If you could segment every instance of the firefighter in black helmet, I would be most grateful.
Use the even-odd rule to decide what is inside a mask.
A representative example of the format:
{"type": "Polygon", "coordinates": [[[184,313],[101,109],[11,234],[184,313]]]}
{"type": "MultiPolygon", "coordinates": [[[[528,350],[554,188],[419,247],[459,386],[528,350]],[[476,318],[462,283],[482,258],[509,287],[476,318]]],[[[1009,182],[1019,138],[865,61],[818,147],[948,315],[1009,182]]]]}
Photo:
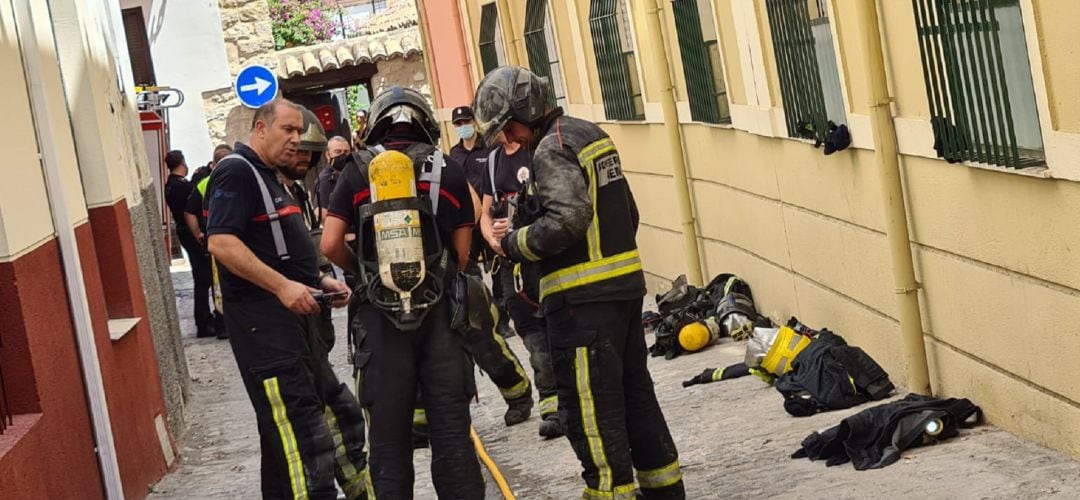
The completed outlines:
{"type": "MultiPolygon", "coordinates": [[[[356,349],[355,360],[361,404],[369,411],[370,469],[374,496],[386,498],[411,498],[413,494],[412,426],[417,387],[421,385],[430,436],[433,484],[440,498],[477,499],[484,497],[484,484],[470,436],[469,403],[475,392],[473,369],[462,335],[451,328],[450,289],[469,256],[475,214],[467,181],[460,167],[436,148],[440,130],[424,98],[414,91],[395,86],[376,97],[370,107],[371,120],[364,139],[369,149],[352,153],[331,196],[321,246],[326,257],[357,277],[350,329],[356,349]],[[380,249],[374,240],[384,237],[374,231],[374,218],[383,211],[403,208],[418,211],[426,272],[408,300],[393,291],[379,267],[380,249]],[[389,162],[409,161],[415,176],[415,198],[381,199],[378,189],[386,184],[368,182],[389,162]],[[358,234],[355,250],[344,241],[346,232],[358,234]]],[[[415,232],[405,231],[405,237],[415,237],[415,232]]]]}
{"type": "Polygon", "coordinates": [[[474,105],[479,131],[488,142],[499,133],[534,152],[529,188],[536,202],[526,217],[531,223],[517,226],[501,238],[500,249],[511,261],[540,263],[539,294],[548,332],[559,395],[559,409],[567,435],[584,469],[585,499],[633,499],[637,493],[646,498],[685,498],[676,448],[658,403],[646,363],[647,353],[641,321],[641,306],[646,287],[635,239],[638,213],[613,140],[595,124],[563,115],[562,108],[553,107],[547,82],[521,67],[501,67],[489,73],[478,87],[474,105]]]}

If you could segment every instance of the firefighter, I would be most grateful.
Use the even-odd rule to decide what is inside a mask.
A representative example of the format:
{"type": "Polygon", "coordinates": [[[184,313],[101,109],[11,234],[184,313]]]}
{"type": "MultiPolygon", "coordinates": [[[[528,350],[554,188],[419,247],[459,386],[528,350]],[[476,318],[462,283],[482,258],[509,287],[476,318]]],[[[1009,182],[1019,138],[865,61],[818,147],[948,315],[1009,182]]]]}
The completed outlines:
{"type": "MultiPolygon", "coordinates": [[[[281,98],[256,109],[248,144],[236,143],[235,154],[224,158],[211,175],[207,196],[207,227],[209,251],[218,262],[230,342],[242,379],[256,413],[262,453],[262,493],[264,498],[336,498],[335,475],[335,436],[327,422],[328,414],[311,368],[310,321],[320,313],[319,293],[341,294],[328,304],[338,308],[348,304],[349,289],[344,283],[317,273],[316,256],[300,207],[280,180],[284,167],[292,164],[305,129],[300,107],[281,98]]],[[[363,466],[362,442],[359,451],[351,443],[349,453],[358,474],[363,466]]],[[[353,490],[352,498],[363,497],[364,493],[353,490]]]]}
{"type": "Polygon", "coordinates": [[[484,484],[470,436],[469,400],[476,394],[473,369],[463,336],[451,328],[452,316],[449,291],[467,263],[475,215],[468,184],[460,167],[435,147],[440,131],[429,106],[418,92],[393,86],[373,100],[364,142],[372,148],[351,154],[330,200],[321,246],[328,259],[356,277],[357,284],[351,324],[361,404],[368,410],[370,430],[370,467],[374,495],[387,498],[411,498],[413,493],[412,426],[417,387],[421,386],[432,451],[432,478],[439,498],[477,499],[484,497],[484,484]],[[387,193],[400,191],[403,161],[415,182],[414,197],[384,199],[387,193]],[[422,240],[420,262],[400,261],[398,257],[415,254],[410,242],[417,219],[422,240]],[[358,235],[355,252],[345,241],[345,233],[353,231],[358,235]],[[396,224],[395,229],[375,231],[375,225],[396,224]],[[386,173],[398,169],[396,179],[386,173]],[[406,285],[410,277],[419,282],[406,285]]]}
{"type": "Polygon", "coordinates": [[[559,396],[559,410],[568,437],[583,467],[584,498],[633,499],[637,493],[646,498],[685,498],[676,448],[658,403],[646,364],[647,352],[640,318],[645,283],[635,239],[638,214],[613,141],[595,124],[563,115],[562,108],[553,107],[548,83],[522,67],[501,67],[488,74],[478,87],[474,107],[482,137],[489,140],[502,131],[508,141],[520,144],[533,153],[531,187],[536,203],[519,209],[532,212],[525,217],[533,222],[512,229],[500,239],[500,249],[511,261],[540,263],[539,294],[549,336],[559,396]]]}

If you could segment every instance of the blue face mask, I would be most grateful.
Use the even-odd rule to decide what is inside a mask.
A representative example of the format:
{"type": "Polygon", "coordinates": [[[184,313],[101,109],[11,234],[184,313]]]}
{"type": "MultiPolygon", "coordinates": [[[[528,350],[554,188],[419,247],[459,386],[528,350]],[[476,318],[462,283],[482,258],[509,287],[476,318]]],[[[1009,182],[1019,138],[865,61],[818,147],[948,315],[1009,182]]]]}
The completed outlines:
{"type": "Polygon", "coordinates": [[[475,134],[475,130],[474,126],[470,124],[466,124],[457,127],[457,131],[459,136],[463,139],[467,140],[472,138],[475,134]]]}

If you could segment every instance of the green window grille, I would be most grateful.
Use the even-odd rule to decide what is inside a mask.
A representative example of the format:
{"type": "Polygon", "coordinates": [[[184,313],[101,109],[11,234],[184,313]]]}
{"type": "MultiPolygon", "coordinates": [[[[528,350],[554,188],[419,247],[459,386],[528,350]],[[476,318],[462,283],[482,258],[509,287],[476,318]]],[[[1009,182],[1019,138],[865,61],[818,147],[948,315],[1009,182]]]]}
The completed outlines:
{"type": "Polygon", "coordinates": [[[689,100],[692,120],[710,123],[730,122],[730,116],[723,76],[718,43],[709,15],[707,30],[701,18],[701,8],[711,9],[707,2],[699,6],[700,0],[673,0],[673,10],[689,100]],[[705,34],[706,30],[711,34],[707,40],[705,34]]]}
{"type": "Polygon", "coordinates": [[[548,0],[528,0],[526,6],[525,28],[524,36],[530,68],[535,74],[548,80],[551,103],[554,107],[556,100],[552,70],[552,56],[557,60],[557,55],[549,53],[546,33],[547,9],[548,0]]]}
{"type": "Polygon", "coordinates": [[[481,12],[481,21],[479,46],[483,71],[486,74],[500,66],[498,51],[496,40],[498,29],[498,13],[496,4],[490,3],[482,7],[481,12]]]}
{"type": "Polygon", "coordinates": [[[642,91],[636,68],[636,57],[632,47],[632,38],[630,34],[630,25],[625,0],[591,0],[589,20],[606,118],[613,120],[644,120],[644,108],[642,91]]]}
{"type": "Polygon", "coordinates": [[[912,0],[922,61],[924,81],[932,116],[931,123],[939,156],[951,162],[968,161],[1014,168],[1036,166],[1044,163],[1043,146],[1018,0],[912,0]]]}
{"type": "MultiPolygon", "coordinates": [[[[824,0],[766,0],[768,15],[779,77],[786,124],[789,136],[825,141],[828,130],[830,115],[822,82],[822,68],[819,62],[824,62],[826,69],[832,70],[830,81],[836,88],[830,88],[832,97],[839,95],[838,77],[835,71],[835,55],[832,46],[824,0]]],[[[839,99],[841,111],[832,113],[832,119],[843,122],[842,95],[839,99]]]]}

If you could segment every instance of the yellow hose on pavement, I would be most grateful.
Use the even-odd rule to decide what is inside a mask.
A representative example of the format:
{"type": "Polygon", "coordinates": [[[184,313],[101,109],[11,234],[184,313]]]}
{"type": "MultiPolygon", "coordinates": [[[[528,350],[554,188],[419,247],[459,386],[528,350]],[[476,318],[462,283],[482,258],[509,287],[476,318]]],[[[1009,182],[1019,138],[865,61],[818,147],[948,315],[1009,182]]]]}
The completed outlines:
{"type": "Polygon", "coordinates": [[[487,453],[485,448],[479,436],[474,427],[470,426],[470,432],[477,454],[495,480],[505,500],[517,500],[512,492],[507,482],[495,463],[487,453]]]}

